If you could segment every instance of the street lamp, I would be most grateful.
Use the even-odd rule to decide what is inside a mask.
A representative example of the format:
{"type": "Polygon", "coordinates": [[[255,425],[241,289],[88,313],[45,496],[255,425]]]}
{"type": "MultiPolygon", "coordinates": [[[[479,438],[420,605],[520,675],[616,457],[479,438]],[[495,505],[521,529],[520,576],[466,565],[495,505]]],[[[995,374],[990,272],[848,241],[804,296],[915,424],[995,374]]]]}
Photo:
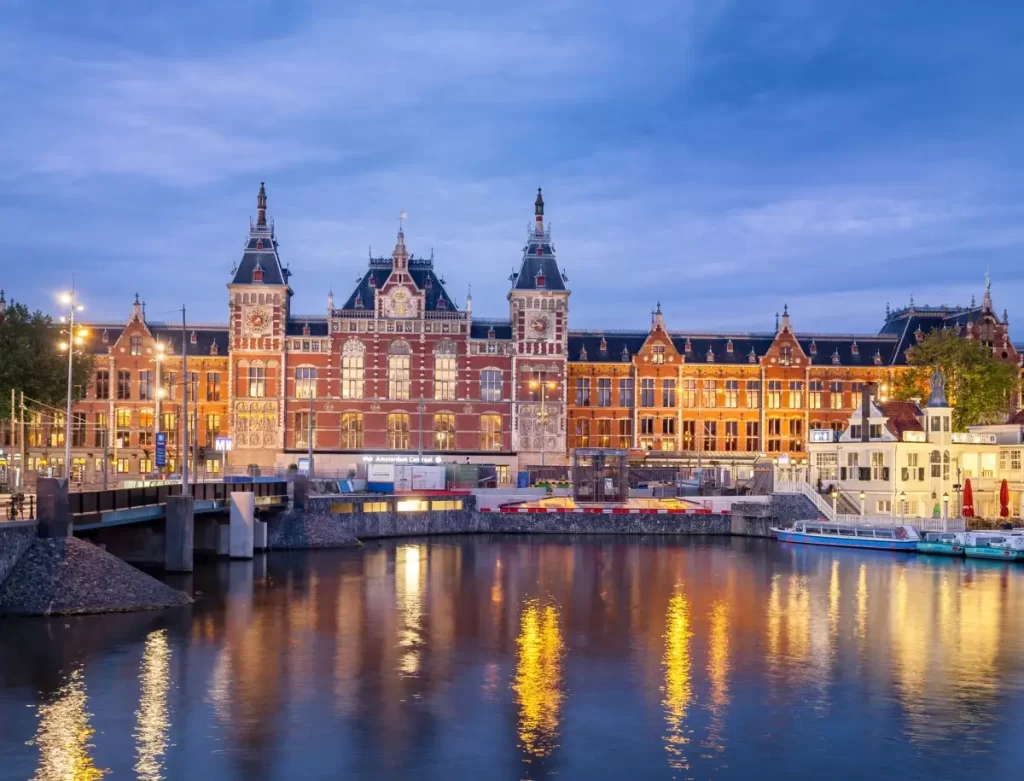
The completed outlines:
{"type": "Polygon", "coordinates": [[[547,417],[546,406],[546,390],[554,390],[557,386],[556,382],[549,380],[530,380],[529,384],[530,390],[537,390],[539,387],[541,394],[541,406],[538,420],[541,422],[541,456],[542,466],[545,465],[547,417]]]}
{"type": "Polygon", "coordinates": [[[68,316],[59,318],[61,322],[68,322],[68,327],[66,331],[67,341],[61,343],[61,349],[67,350],[68,355],[66,412],[65,423],[65,444],[64,477],[70,478],[71,452],[71,421],[73,358],[76,346],[84,345],[84,339],[88,334],[88,330],[83,328],[76,332],[75,327],[75,313],[83,311],[84,306],[79,303],[74,283],[74,275],[72,275],[72,284],[70,292],[62,293],[59,298],[60,302],[68,308],[68,316]]]}
{"type": "Polygon", "coordinates": [[[899,495],[900,507],[900,514],[901,524],[904,520],[905,510],[906,507],[905,502],[906,496],[905,491],[901,491],[899,495]]]}
{"type": "Polygon", "coordinates": [[[837,507],[838,491],[834,486],[830,493],[832,500],[833,517],[836,518],[837,514],[837,507]]]}
{"type": "Polygon", "coordinates": [[[859,493],[860,505],[860,512],[862,518],[865,513],[865,505],[866,493],[862,489],[859,493]]]}
{"type": "Polygon", "coordinates": [[[943,508],[942,515],[943,520],[948,519],[949,493],[945,491],[942,495],[943,508]]]}

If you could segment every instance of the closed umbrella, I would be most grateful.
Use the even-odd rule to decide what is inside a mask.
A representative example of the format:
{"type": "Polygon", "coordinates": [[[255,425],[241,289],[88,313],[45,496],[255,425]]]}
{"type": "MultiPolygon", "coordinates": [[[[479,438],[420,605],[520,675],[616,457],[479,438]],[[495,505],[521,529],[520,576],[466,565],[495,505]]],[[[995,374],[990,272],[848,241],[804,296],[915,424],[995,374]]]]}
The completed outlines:
{"type": "Polygon", "coordinates": [[[973,495],[972,486],[969,478],[965,480],[963,494],[962,513],[961,513],[964,518],[971,518],[974,516],[973,495]]]}
{"type": "Polygon", "coordinates": [[[1007,480],[1002,479],[999,496],[1000,504],[1000,517],[1005,518],[1009,517],[1009,502],[1010,498],[1007,480]]]}

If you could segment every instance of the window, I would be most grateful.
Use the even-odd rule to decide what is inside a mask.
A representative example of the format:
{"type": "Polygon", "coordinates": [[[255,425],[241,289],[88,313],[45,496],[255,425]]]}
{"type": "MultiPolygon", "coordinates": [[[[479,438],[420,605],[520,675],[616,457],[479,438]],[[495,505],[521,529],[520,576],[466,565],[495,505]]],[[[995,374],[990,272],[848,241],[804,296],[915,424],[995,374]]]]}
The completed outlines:
{"type": "Polygon", "coordinates": [[[672,417],[661,418],[662,425],[661,428],[661,434],[664,436],[670,436],[674,437],[676,432],[676,418],[672,417]]]}
{"type": "Polygon", "coordinates": [[[619,406],[630,407],[634,406],[634,382],[632,378],[621,378],[619,382],[619,406]]]}
{"type": "Polygon", "coordinates": [[[589,447],[590,441],[590,418],[576,418],[574,427],[575,433],[575,447],[580,448],[589,447]]]}
{"type": "Polygon", "coordinates": [[[857,409],[861,402],[861,396],[863,388],[863,382],[850,382],[850,409],[857,409]]]}
{"type": "Polygon", "coordinates": [[[434,396],[436,400],[445,401],[452,401],[456,400],[457,376],[457,360],[454,354],[445,353],[435,355],[434,366],[434,396]]]}
{"type": "Polygon", "coordinates": [[[316,398],[317,369],[314,367],[306,367],[300,366],[295,369],[295,397],[299,399],[312,399],[316,398]]]}
{"type": "Polygon", "coordinates": [[[713,408],[717,406],[717,384],[716,380],[707,379],[703,381],[702,404],[704,407],[713,408]]]}
{"type": "Polygon", "coordinates": [[[683,408],[691,408],[696,406],[696,391],[697,381],[694,379],[683,379],[682,384],[681,399],[683,408]]]}
{"type": "Polygon", "coordinates": [[[486,369],[481,371],[480,378],[480,397],[482,401],[495,402],[500,401],[502,396],[502,380],[501,371],[496,369],[486,369]]]}
{"type": "Polygon", "coordinates": [[[362,413],[356,412],[344,412],[341,417],[341,447],[345,449],[359,449],[363,447],[363,417],[362,413]]]}
{"type": "Polygon", "coordinates": [[[342,351],[342,399],[362,399],[364,392],[364,360],[365,348],[361,342],[354,338],[350,338],[345,344],[342,351]]]}
{"type": "Polygon", "coordinates": [[[480,449],[486,451],[498,451],[502,449],[502,438],[501,415],[488,413],[480,416],[480,449]]]}
{"type": "Polygon", "coordinates": [[[777,380],[772,380],[768,382],[767,406],[770,409],[777,409],[781,407],[781,396],[782,382],[777,380]]]}
{"type": "Polygon", "coordinates": [[[672,409],[676,406],[676,379],[663,379],[662,396],[662,407],[672,409]]]}
{"type": "Polygon", "coordinates": [[[815,380],[809,382],[809,388],[808,405],[810,409],[822,409],[823,383],[819,380],[815,380]]]}
{"type": "Polygon", "coordinates": [[[154,445],[154,414],[152,410],[145,409],[139,411],[138,438],[139,447],[150,446],[154,445]]]}
{"type": "Polygon", "coordinates": [[[877,440],[882,438],[882,424],[869,424],[869,439],[877,440]]]}
{"type": "Polygon", "coordinates": [[[600,407],[611,407],[611,378],[598,378],[597,385],[597,405],[600,407]]]}
{"type": "Polygon", "coordinates": [[[825,481],[835,481],[839,479],[838,470],[838,454],[834,453],[815,453],[815,463],[818,479],[825,481]]]}
{"type": "Polygon", "coordinates": [[[655,364],[665,364],[665,359],[666,349],[664,345],[654,345],[652,349],[652,362],[655,364]]]}
{"type": "Polygon", "coordinates": [[[191,372],[186,375],[187,384],[186,389],[187,399],[191,401],[196,400],[199,388],[199,377],[197,373],[191,372]]]}
{"type": "Polygon", "coordinates": [[[930,452],[930,476],[933,478],[941,478],[942,474],[941,467],[941,453],[937,449],[930,452]]]}
{"type": "Polygon", "coordinates": [[[102,448],[106,444],[108,433],[107,431],[109,426],[107,413],[94,413],[94,439],[93,443],[94,447],[98,447],[102,448]]]}
{"type": "Polygon", "coordinates": [[[410,355],[389,355],[388,362],[389,399],[405,400],[410,398],[410,355]]]}
{"type": "Polygon", "coordinates": [[[862,431],[862,426],[859,424],[852,424],[849,429],[850,439],[854,441],[857,441],[861,439],[862,431]]]}
{"type": "Polygon", "coordinates": [[[712,451],[716,449],[717,445],[717,421],[704,421],[703,446],[703,450],[708,451],[712,451]]]}
{"type": "Polygon", "coordinates": [[[163,397],[170,400],[174,400],[176,393],[176,375],[172,372],[165,372],[162,374],[163,392],[163,397]]]}
{"type": "Polygon", "coordinates": [[[931,425],[930,427],[932,432],[940,432],[941,422],[940,416],[935,415],[931,417],[931,425]]]}
{"type": "Polygon", "coordinates": [[[140,356],[142,353],[142,337],[138,335],[130,336],[130,356],[140,356]]]}
{"type": "Polygon", "coordinates": [[[63,446],[65,441],[65,418],[64,413],[54,413],[49,431],[48,445],[53,446],[63,446]]]}
{"type": "Polygon", "coordinates": [[[590,379],[581,377],[576,379],[576,406],[590,406],[590,379]]]}
{"type": "Polygon", "coordinates": [[[772,418],[767,421],[767,452],[781,452],[781,419],[776,418],[772,418]]]}
{"type": "MultiPolygon", "coordinates": [[[[950,480],[950,455],[949,451],[944,451],[943,456],[943,480],[950,480]]],[[[994,466],[994,464],[983,463],[982,477],[991,477],[993,476],[990,471],[985,469],[986,466],[994,466]],[[989,471],[988,475],[985,471],[989,471]]],[[[983,454],[983,461],[992,456],[992,454],[983,454]]]]}
{"type": "Polygon", "coordinates": [[[789,390],[788,407],[792,409],[800,409],[803,405],[803,395],[804,385],[803,381],[789,381],[789,390]]]}
{"type": "Polygon", "coordinates": [[[72,447],[86,447],[86,415],[83,413],[72,413],[72,419],[71,442],[72,447]]]}
{"type": "Polygon", "coordinates": [[[205,472],[212,474],[219,474],[221,470],[221,461],[218,459],[205,459],[205,472]]]}
{"type": "Polygon", "coordinates": [[[641,428],[640,432],[642,436],[653,436],[654,432],[654,417],[642,417],[640,420],[641,428]]]}
{"type": "Polygon", "coordinates": [[[891,500],[876,500],[876,511],[880,514],[891,514],[891,500]]]}
{"type": "Polygon", "coordinates": [[[724,406],[727,408],[734,408],[738,407],[739,389],[739,380],[725,380],[724,406]]]}
{"type": "Polygon", "coordinates": [[[167,434],[167,446],[173,446],[176,442],[176,437],[178,422],[177,414],[174,412],[164,412],[162,415],[162,421],[161,430],[167,434]]]}
{"type": "MultiPolygon", "coordinates": [[[[407,413],[389,413],[388,418],[387,430],[388,436],[388,447],[392,449],[403,450],[408,449],[409,443],[409,417],[407,413]]],[[[409,356],[405,356],[407,361],[409,356]]]]}
{"type": "Polygon", "coordinates": [[[757,452],[759,449],[759,422],[755,421],[748,421],[745,425],[745,450],[749,452],[757,452]]]}
{"type": "Polygon", "coordinates": [[[119,370],[117,375],[118,379],[117,386],[117,400],[129,400],[131,397],[131,372],[127,370],[119,370]]]}
{"type": "Polygon", "coordinates": [[[139,459],[139,473],[144,475],[153,472],[153,459],[144,457],[139,459]]]}
{"type": "Polygon", "coordinates": [[[250,366],[248,369],[248,396],[252,398],[261,398],[266,396],[267,389],[266,384],[266,368],[259,366],[250,366]]]}
{"type": "Polygon", "coordinates": [[[626,449],[632,447],[633,431],[633,422],[631,418],[618,420],[618,447],[626,449]]]}
{"type": "Polygon", "coordinates": [[[206,447],[214,447],[216,443],[215,441],[220,431],[220,414],[211,413],[206,415],[205,424],[206,439],[205,444],[206,447]]]}
{"type": "Polygon", "coordinates": [[[945,415],[942,417],[943,423],[943,432],[950,432],[950,416],[945,415]]]}
{"type": "Polygon", "coordinates": [[[455,416],[451,413],[438,413],[434,415],[434,445],[436,450],[455,450],[455,416]]]}
{"type": "Polygon", "coordinates": [[[830,408],[833,410],[840,410],[843,408],[842,399],[843,385],[842,381],[830,381],[830,408]]]}
{"type": "Polygon", "coordinates": [[[315,426],[315,418],[311,419],[310,412],[306,410],[294,412],[294,445],[298,448],[308,448],[310,445],[310,428],[312,422],[315,426]]]}
{"type": "Polygon", "coordinates": [[[682,424],[682,450],[687,451],[692,451],[696,450],[696,422],[692,420],[684,420],[682,424]]]}
{"type": "Polygon", "coordinates": [[[738,451],[738,421],[725,421],[725,434],[724,447],[725,451],[738,451]]]}
{"type": "Polygon", "coordinates": [[[217,402],[221,401],[220,373],[216,372],[206,373],[206,401],[217,402]]]}
{"type": "Polygon", "coordinates": [[[139,372],[139,396],[140,400],[152,400],[153,396],[153,371],[145,370],[139,372]]]}
{"type": "Polygon", "coordinates": [[[887,480],[888,478],[887,470],[885,470],[884,459],[884,453],[880,452],[871,452],[871,458],[872,480],[887,480]]]}
{"type": "Polygon", "coordinates": [[[129,459],[124,457],[119,457],[116,462],[116,471],[121,474],[127,474],[130,468],[129,459]]]}
{"type": "Polygon", "coordinates": [[[787,345],[780,348],[780,363],[785,366],[791,365],[792,360],[792,347],[787,345]]]}
{"type": "Polygon", "coordinates": [[[1010,470],[1021,470],[1021,450],[1014,450],[1010,452],[1010,470]]]}
{"type": "Polygon", "coordinates": [[[641,380],[641,398],[640,407],[654,407],[655,384],[655,380],[652,378],[645,378],[641,380]]]}
{"type": "Polygon", "coordinates": [[[802,418],[794,418],[789,420],[790,435],[791,439],[789,449],[795,452],[803,451],[804,421],[802,418]]]}
{"type": "Polygon", "coordinates": [[[756,409],[760,407],[760,380],[748,380],[746,383],[746,406],[752,409],[756,409]]]}
{"type": "Polygon", "coordinates": [[[109,399],[110,395],[110,374],[108,370],[98,370],[95,375],[95,397],[98,399],[109,399]]]}
{"type": "Polygon", "coordinates": [[[596,446],[600,448],[610,448],[612,445],[612,420],[606,418],[596,420],[596,446]]]}

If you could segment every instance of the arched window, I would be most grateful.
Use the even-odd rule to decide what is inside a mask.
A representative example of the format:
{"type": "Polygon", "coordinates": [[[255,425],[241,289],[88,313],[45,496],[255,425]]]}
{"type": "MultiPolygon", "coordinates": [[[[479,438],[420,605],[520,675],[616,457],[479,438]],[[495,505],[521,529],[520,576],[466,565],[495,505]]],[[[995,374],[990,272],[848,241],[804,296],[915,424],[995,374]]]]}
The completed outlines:
{"type": "Polygon", "coordinates": [[[363,446],[363,415],[359,412],[344,412],[341,418],[341,444],[342,448],[353,450],[361,449],[363,446]]]}
{"type": "Polygon", "coordinates": [[[350,338],[345,342],[342,352],[342,399],[363,399],[364,391],[365,361],[365,347],[361,341],[355,338],[350,338]]]}
{"type": "Polygon", "coordinates": [[[389,348],[388,365],[389,398],[395,400],[405,400],[410,398],[410,379],[411,349],[408,342],[403,339],[399,339],[392,342],[389,348]]]}
{"type": "Polygon", "coordinates": [[[941,453],[937,450],[933,450],[930,455],[931,475],[932,478],[940,478],[942,473],[941,468],[941,453]]]}
{"type": "Polygon", "coordinates": [[[495,451],[502,449],[501,414],[488,413],[480,416],[480,422],[481,450],[488,451],[495,451]]]}
{"type": "Polygon", "coordinates": [[[435,400],[452,401],[456,399],[457,369],[456,344],[448,339],[444,339],[438,346],[435,351],[434,382],[435,400]]]}

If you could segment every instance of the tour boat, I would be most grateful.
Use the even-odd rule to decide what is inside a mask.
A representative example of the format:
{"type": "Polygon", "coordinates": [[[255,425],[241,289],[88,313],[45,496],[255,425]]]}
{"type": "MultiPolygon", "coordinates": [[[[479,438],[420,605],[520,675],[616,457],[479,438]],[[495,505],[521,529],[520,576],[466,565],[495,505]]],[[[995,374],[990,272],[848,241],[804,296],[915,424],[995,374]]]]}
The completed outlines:
{"type": "Polygon", "coordinates": [[[1024,535],[1007,532],[1002,533],[984,532],[974,532],[966,534],[967,542],[965,549],[966,557],[995,559],[1007,561],[1024,561],[1024,535]]]}
{"type": "Polygon", "coordinates": [[[953,556],[964,557],[965,544],[964,533],[948,533],[930,532],[924,534],[923,539],[917,542],[916,549],[921,553],[953,556]]]}
{"type": "Polygon", "coordinates": [[[771,528],[780,541],[809,544],[900,551],[916,551],[921,536],[915,527],[907,525],[885,526],[864,526],[812,521],[798,521],[790,528],[771,528]]]}

